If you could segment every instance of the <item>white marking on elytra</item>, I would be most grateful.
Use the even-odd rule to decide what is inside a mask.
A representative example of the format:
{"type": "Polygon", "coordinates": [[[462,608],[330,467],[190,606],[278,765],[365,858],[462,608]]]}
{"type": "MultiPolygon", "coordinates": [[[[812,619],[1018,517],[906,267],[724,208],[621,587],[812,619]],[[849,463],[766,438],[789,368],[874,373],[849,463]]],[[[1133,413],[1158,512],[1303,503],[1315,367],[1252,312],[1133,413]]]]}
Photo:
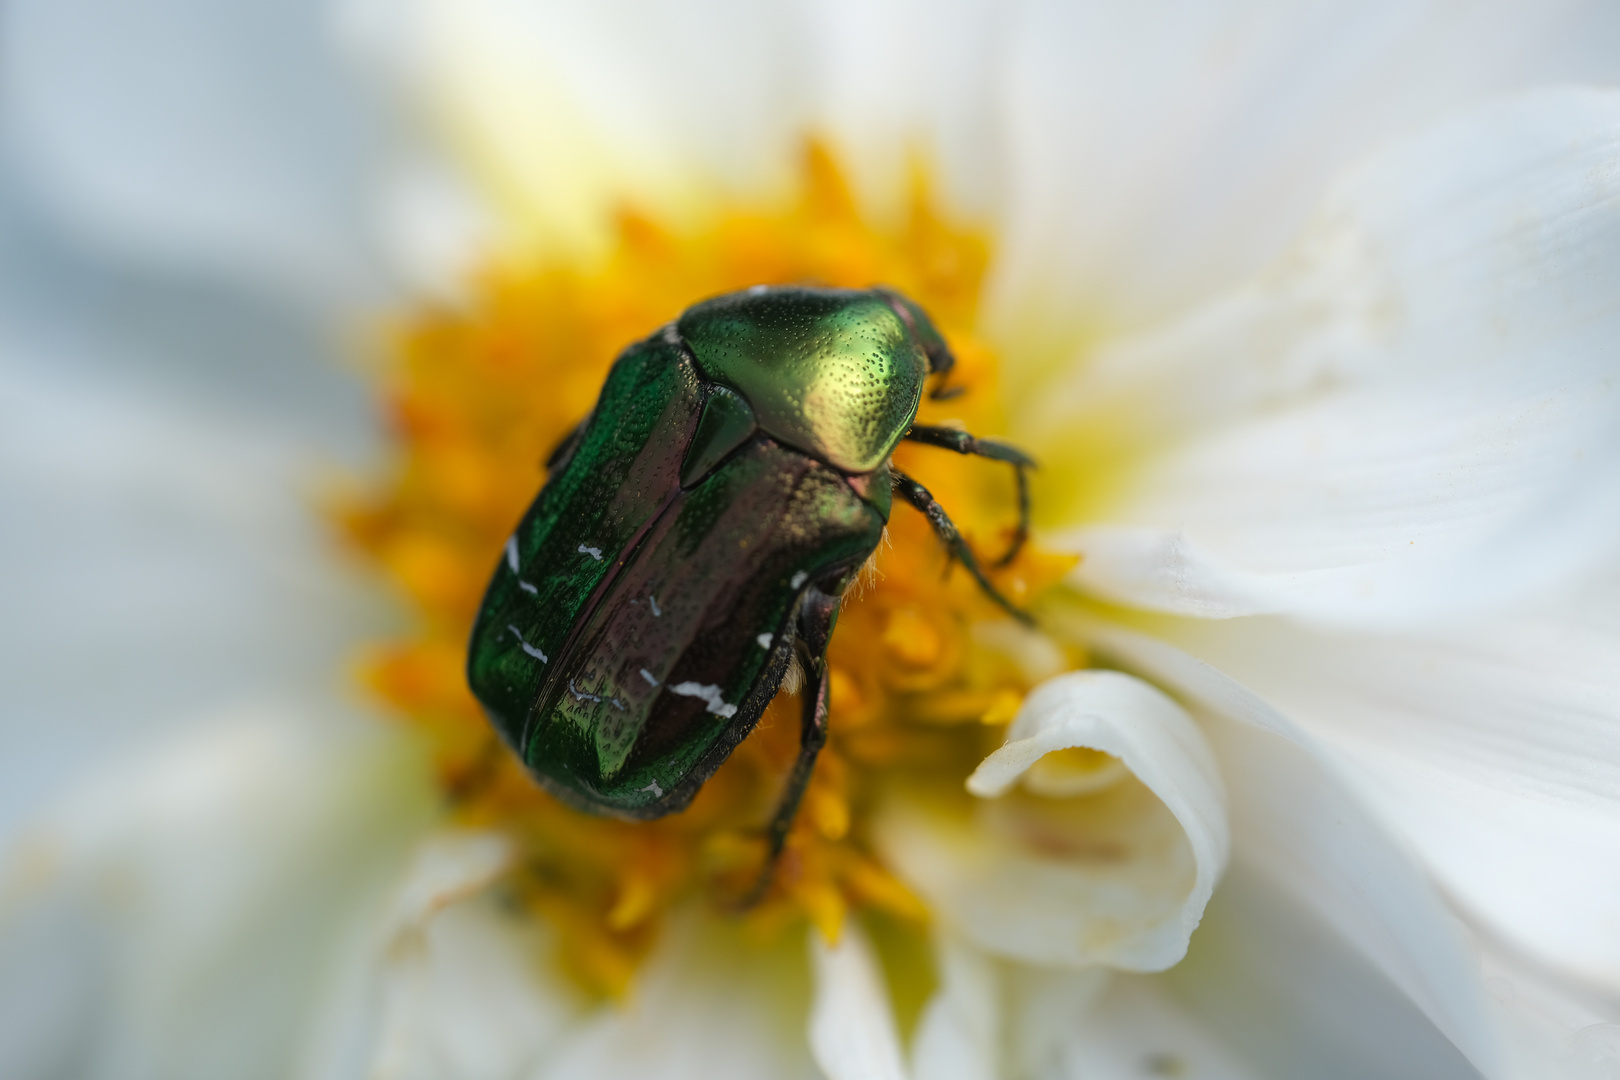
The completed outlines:
{"type": "Polygon", "coordinates": [[[655,677],[646,669],[642,668],[640,671],[641,676],[651,685],[655,687],[660,685],[659,680],[655,677]]]}
{"type": "Polygon", "coordinates": [[[549,659],[540,649],[527,643],[522,634],[516,626],[509,624],[507,628],[517,637],[522,651],[544,663],[548,663],[549,659]]]}
{"type": "Polygon", "coordinates": [[[757,635],[756,640],[761,647],[768,650],[771,646],[774,639],[774,635],[768,632],[757,635]]]}
{"type": "Polygon", "coordinates": [[[578,552],[588,554],[593,557],[596,561],[602,561],[603,556],[600,548],[594,547],[589,547],[582,543],[578,547],[578,552]]]}
{"type": "Polygon", "coordinates": [[[538,596],[538,588],[530,582],[520,579],[517,583],[520,589],[534,596],[538,596]]]}
{"type": "Polygon", "coordinates": [[[808,577],[807,572],[801,570],[795,573],[792,578],[790,583],[790,587],[796,590],[803,584],[808,577]]]}
{"type": "Polygon", "coordinates": [[[505,557],[511,571],[515,574],[519,569],[519,553],[515,534],[508,538],[505,547],[505,557]]]}
{"type": "Polygon", "coordinates": [[[650,593],[648,597],[652,612],[655,617],[661,617],[662,612],[660,609],[655,597],[650,593]]]}
{"type": "Polygon", "coordinates": [[[664,793],[664,791],[656,781],[649,782],[649,784],[638,790],[643,792],[647,791],[651,791],[655,797],[661,798],[664,793]]]}
{"type": "Polygon", "coordinates": [[[706,704],[706,711],[723,718],[729,718],[736,714],[737,706],[723,702],[720,687],[710,684],[700,684],[693,681],[685,681],[668,688],[674,694],[702,699],[706,704]]]}
{"type": "Polygon", "coordinates": [[[628,706],[622,701],[614,697],[587,693],[579,691],[575,685],[574,680],[570,678],[568,687],[570,694],[577,700],[598,703],[607,703],[619,712],[628,712],[628,706]]]}

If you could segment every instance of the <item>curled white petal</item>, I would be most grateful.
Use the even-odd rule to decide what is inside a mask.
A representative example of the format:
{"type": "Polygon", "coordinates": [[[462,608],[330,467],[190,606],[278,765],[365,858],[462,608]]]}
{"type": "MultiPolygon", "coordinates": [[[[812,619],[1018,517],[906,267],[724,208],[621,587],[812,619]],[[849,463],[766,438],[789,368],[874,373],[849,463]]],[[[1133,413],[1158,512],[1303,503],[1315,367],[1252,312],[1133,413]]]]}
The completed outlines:
{"type": "Polygon", "coordinates": [[[1502,937],[1563,971],[1578,972],[1589,986],[1620,990],[1620,911],[1611,899],[1620,893],[1620,663],[1620,630],[1612,620],[1620,605],[1620,578],[1580,581],[1577,595],[1455,626],[1390,636],[1305,629],[1276,619],[1250,619],[1238,624],[1184,623],[1170,628],[1170,639],[1255,691],[1328,745],[1369,788],[1369,804],[1421,857],[1452,899],[1502,937]]]}
{"type": "Polygon", "coordinates": [[[899,801],[880,816],[877,835],[885,853],[957,934],[987,952],[1036,964],[1077,967],[1098,964],[1139,971],[1163,970],[1181,958],[1227,860],[1230,845],[1223,790],[1214,758],[1197,726],[1176,703],[1148,684],[1120,672],[1088,671],[1059,676],[1031,693],[1002,747],[985,760],[967,784],[981,798],[966,821],[899,801]],[[1117,758],[1131,776],[1108,790],[1084,798],[1044,799],[1006,794],[1050,753],[1071,748],[1098,750],[1117,758]]]}
{"type": "Polygon", "coordinates": [[[1095,655],[1148,674],[1200,709],[1227,773],[1242,782],[1233,784],[1232,815],[1244,865],[1265,876],[1269,887],[1281,889],[1379,969],[1486,1075],[1499,1075],[1501,1032],[1479,977],[1478,964],[1455,919],[1404,847],[1391,841],[1361,803],[1337,756],[1248,688],[1162,641],[1098,624],[1087,640],[1095,655]]]}

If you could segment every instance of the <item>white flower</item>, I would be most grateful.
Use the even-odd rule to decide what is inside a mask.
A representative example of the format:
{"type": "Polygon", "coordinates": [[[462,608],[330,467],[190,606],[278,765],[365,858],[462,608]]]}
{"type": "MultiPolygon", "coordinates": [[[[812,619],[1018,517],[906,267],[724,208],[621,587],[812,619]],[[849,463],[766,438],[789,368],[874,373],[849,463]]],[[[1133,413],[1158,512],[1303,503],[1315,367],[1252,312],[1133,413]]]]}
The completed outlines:
{"type": "Polygon", "coordinates": [[[1620,534],[1620,90],[1527,87],[1616,76],[1614,17],[1602,9],[1098,5],[537,7],[506,0],[350,5],[152,3],[133,7],[54,0],[7,7],[0,263],[0,430],[7,510],[6,707],[0,797],[12,850],[0,888],[0,1072],[7,1076],[831,1076],[1605,1076],[1620,1065],[1620,655],[1615,560],[1620,534]],[[1048,539],[1084,554],[1057,624],[1107,668],[1047,681],[971,783],[980,808],[956,823],[900,803],[883,820],[881,844],[938,915],[938,991],[902,1040],[878,954],[861,930],[780,953],[736,948],[736,928],[694,911],[665,936],[625,1007],[592,1006],[526,960],[548,926],[506,913],[485,888],[508,855],[493,836],[426,833],[433,795],[411,747],[347,715],[333,681],[345,644],[386,617],[355,578],[323,556],[300,488],[313,461],[364,455],[362,400],[327,370],[323,334],[396,288],[445,288],[469,253],[498,240],[591,251],[617,199],[696,219],[718,198],[779,189],[804,127],[825,130],[848,158],[870,213],[884,215],[917,139],[938,159],[952,205],[991,221],[1000,244],[985,304],[1020,436],[1058,476],[1048,539]],[[1040,754],[1076,745],[1113,752],[1163,811],[1129,818],[1144,852],[1112,877],[1027,858],[1011,785],[1039,786],[1040,754]],[[364,44],[419,107],[414,121],[460,140],[448,160],[375,100],[327,35],[364,44]]]}

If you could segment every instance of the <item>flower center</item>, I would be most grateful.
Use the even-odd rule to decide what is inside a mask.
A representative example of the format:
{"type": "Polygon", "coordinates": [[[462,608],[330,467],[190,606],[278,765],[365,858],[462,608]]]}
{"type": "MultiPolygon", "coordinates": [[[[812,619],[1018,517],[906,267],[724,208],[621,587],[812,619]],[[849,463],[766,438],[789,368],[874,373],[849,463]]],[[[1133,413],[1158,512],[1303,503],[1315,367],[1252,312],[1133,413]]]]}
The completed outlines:
{"type": "MultiPolygon", "coordinates": [[[[522,853],[510,889],[518,902],[554,921],[567,969],[592,990],[622,993],[671,907],[695,899],[724,907],[743,893],[763,863],[765,825],[799,745],[799,701],[785,689],[686,811],[651,822],[625,822],[580,814],[542,792],[496,738],[464,684],[464,649],[483,591],[508,535],[543,482],[547,452],[590,411],[615,354],[701,298],[761,283],[895,286],[927,309],[953,346],[961,397],[923,404],[918,421],[998,435],[1002,429],[995,357],[973,334],[974,309],[989,248],[982,235],[950,224],[936,212],[924,179],[914,182],[904,222],[888,230],[863,221],[831,156],[811,146],[797,199],[785,207],[729,210],[700,231],[677,234],[633,213],[622,214],[612,254],[597,264],[489,268],[460,309],[418,312],[399,333],[385,387],[398,448],[390,477],[340,513],[348,533],[410,598],[421,619],[412,635],[377,649],[365,664],[365,678],[430,744],[444,791],[458,821],[506,831],[522,853]]],[[[830,734],[767,897],[738,918],[766,938],[807,918],[831,939],[852,909],[919,926],[929,913],[874,852],[868,827],[874,809],[893,789],[927,787],[939,798],[967,801],[963,781],[1001,739],[1025,693],[1042,677],[1080,664],[1080,656],[1007,620],[964,572],[952,570],[927,522],[898,501],[871,573],[847,597],[830,648],[830,734]]],[[[1010,538],[1016,518],[1013,476],[997,464],[906,443],[895,452],[896,465],[931,489],[986,565],[994,562],[1010,538]]],[[[991,572],[998,587],[1020,604],[1060,576],[1074,561],[1027,547],[1011,566],[991,572]]],[[[1052,765],[1042,780],[1056,792],[1105,782],[1110,763],[1079,756],[1052,765]]]]}

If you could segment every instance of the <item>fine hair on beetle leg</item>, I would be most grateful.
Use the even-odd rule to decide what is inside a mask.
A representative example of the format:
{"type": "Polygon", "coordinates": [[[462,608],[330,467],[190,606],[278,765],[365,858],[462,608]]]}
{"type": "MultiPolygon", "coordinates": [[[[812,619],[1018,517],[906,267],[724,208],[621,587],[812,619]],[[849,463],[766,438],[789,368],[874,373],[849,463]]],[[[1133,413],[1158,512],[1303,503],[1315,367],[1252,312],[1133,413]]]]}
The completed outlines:
{"type": "Polygon", "coordinates": [[[804,683],[805,672],[796,650],[789,654],[791,655],[780,684],[780,689],[793,696],[798,695],[804,683]]]}
{"type": "Polygon", "coordinates": [[[886,525],[881,534],[878,544],[846,585],[841,595],[841,601],[858,601],[868,589],[874,588],[883,575],[879,565],[880,554],[884,548],[891,546],[889,531],[886,525]]]}

